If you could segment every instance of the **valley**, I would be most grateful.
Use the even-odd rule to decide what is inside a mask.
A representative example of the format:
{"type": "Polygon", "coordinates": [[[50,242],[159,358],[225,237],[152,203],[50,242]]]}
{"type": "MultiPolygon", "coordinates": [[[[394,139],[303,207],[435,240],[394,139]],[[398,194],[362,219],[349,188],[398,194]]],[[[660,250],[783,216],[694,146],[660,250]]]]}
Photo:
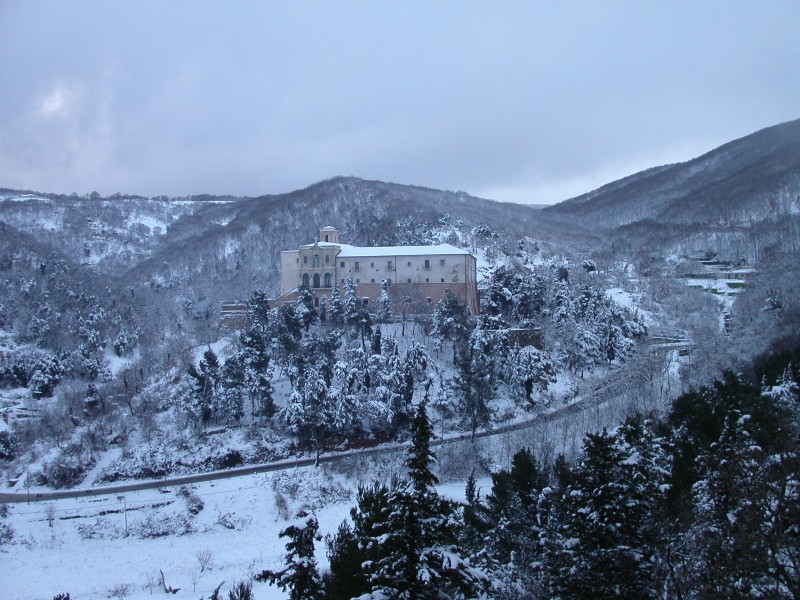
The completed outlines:
{"type": "MultiPolygon", "coordinates": [[[[211,596],[219,582],[250,584],[258,598],[286,598],[264,573],[282,568],[283,529],[312,527],[293,519],[304,510],[318,520],[317,558],[324,577],[336,577],[352,541],[377,554],[357,555],[387,568],[366,520],[372,505],[425,501],[454,523],[455,537],[430,538],[443,590],[464,587],[502,599],[568,586],[569,541],[587,535],[568,515],[590,510],[576,499],[591,496],[594,473],[605,473],[636,498],[634,545],[650,534],[647,584],[672,591],[696,584],[694,569],[722,546],[695,545],[678,575],[662,573],[662,556],[714,519],[711,462],[761,451],[750,464],[754,493],[766,503],[780,484],[790,490],[784,515],[796,510],[797,349],[800,345],[800,177],[799,120],[754,133],[689,162],[652,168],[550,208],[496,203],[460,193],[339,176],[287,194],[257,197],[80,197],[0,189],[0,461],[3,477],[0,550],[19,577],[8,587],[18,599],[56,596],[144,598],[176,585],[175,597],[211,596]],[[476,258],[480,304],[476,315],[453,293],[406,311],[398,296],[365,304],[355,281],[343,278],[335,299],[309,287],[280,303],[281,251],[301,248],[333,222],[347,247],[446,245],[476,258]],[[696,515],[661,537],[647,527],[658,509],[696,515]],[[232,300],[245,308],[244,328],[222,327],[220,306],[232,300]],[[194,558],[205,547],[215,556],[213,569],[194,558]],[[34,574],[44,555],[51,571],[43,580],[34,574]],[[776,432],[771,410],[788,424],[776,432]]],[[[785,580],[767,556],[768,584],[789,598],[798,562],[785,580]]],[[[791,530],[771,531],[790,563],[798,556],[791,530]]],[[[359,574],[359,596],[368,590],[367,575],[383,582],[384,573],[359,574]]]]}

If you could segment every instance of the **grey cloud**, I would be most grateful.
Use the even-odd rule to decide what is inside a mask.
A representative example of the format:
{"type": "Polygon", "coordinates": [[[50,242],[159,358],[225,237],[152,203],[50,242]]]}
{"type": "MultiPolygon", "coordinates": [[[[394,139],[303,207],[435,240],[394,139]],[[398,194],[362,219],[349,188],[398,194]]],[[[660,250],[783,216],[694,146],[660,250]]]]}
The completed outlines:
{"type": "Polygon", "coordinates": [[[229,193],[247,195],[287,191],[339,173],[472,192],[512,201],[553,202],[647,166],[684,159],[762,127],[797,117],[799,39],[792,28],[800,16],[797,3],[706,2],[702,3],[373,3],[59,2],[0,3],[0,67],[13,92],[0,95],[0,185],[62,192],[115,191],[149,194],[229,193]],[[55,111],[59,86],[73,95],[64,99],[63,112],[55,111]],[[41,112],[50,99],[51,114],[41,112]]]}

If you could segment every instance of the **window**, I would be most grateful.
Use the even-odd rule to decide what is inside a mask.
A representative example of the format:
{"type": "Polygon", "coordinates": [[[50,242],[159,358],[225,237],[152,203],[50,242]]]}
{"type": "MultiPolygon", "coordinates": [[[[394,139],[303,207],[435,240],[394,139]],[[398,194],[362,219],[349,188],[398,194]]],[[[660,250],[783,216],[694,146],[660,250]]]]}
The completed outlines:
{"type": "Polygon", "coordinates": [[[340,261],[340,268],[344,268],[345,267],[345,263],[344,261],[340,261]]]}
{"type": "Polygon", "coordinates": [[[327,272],[324,276],[324,287],[329,288],[331,287],[331,274],[327,272]]]}
{"type": "Polygon", "coordinates": [[[443,278],[441,278],[441,283],[444,283],[445,281],[445,279],[443,278]]]}
{"type": "Polygon", "coordinates": [[[313,278],[313,287],[315,288],[319,288],[320,286],[320,277],[319,273],[314,273],[313,278]]]}
{"type": "Polygon", "coordinates": [[[445,265],[445,259],[440,259],[439,263],[440,265],[440,266],[444,267],[445,265]]]}
{"type": "Polygon", "coordinates": [[[367,297],[363,297],[362,300],[363,305],[367,306],[369,303],[369,298],[367,297]]]}
{"type": "Polygon", "coordinates": [[[296,258],[296,263],[299,264],[299,258],[300,257],[296,258]]]}
{"type": "Polygon", "coordinates": [[[320,266],[320,262],[319,255],[314,254],[312,264],[313,268],[319,268],[320,266]]]}
{"type": "Polygon", "coordinates": [[[371,261],[370,266],[371,268],[375,266],[373,261],[372,263],[371,261]]]}
{"type": "Polygon", "coordinates": [[[375,279],[373,277],[371,280],[371,283],[375,284],[373,283],[375,283],[375,279]]]}
{"type": "Polygon", "coordinates": [[[412,281],[411,277],[410,279],[409,277],[407,280],[408,283],[411,283],[412,281]]]}
{"type": "Polygon", "coordinates": [[[391,278],[387,278],[387,287],[390,287],[392,283],[392,282],[391,278]]]}
{"type": "Polygon", "coordinates": [[[310,282],[309,276],[306,272],[302,277],[302,285],[308,287],[309,285],[309,280],[310,282]]]}
{"type": "Polygon", "coordinates": [[[328,242],[329,240],[329,235],[327,234],[325,234],[324,239],[325,237],[325,242],[328,242]]]}
{"type": "Polygon", "coordinates": [[[308,257],[306,256],[304,256],[303,259],[303,263],[306,264],[307,264],[308,260],[307,261],[308,257]]]}
{"type": "Polygon", "coordinates": [[[432,304],[432,298],[430,297],[426,297],[426,300],[428,304],[432,304]]]}
{"type": "Polygon", "coordinates": [[[430,261],[429,259],[425,259],[424,262],[424,269],[426,270],[430,270],[430,261]]]}
{"type": "Polygon", "coordinates": [[[393,261],[391,260],[390,259],[387,263],[387,270],[393,270],[393,261]]]}
{"type": "Polygon", "coordinates": [[[325,259],[326,264],[329,264],[330,262],[330,257],[331,256],[327,255],[326,254],[325,259]]]}
{"type": "Polygon", "coordinates": [[[317,308],[319,305],[319,298],[317,298],[315,296],[314,302],[314,304],[317,308]]]}
{"type": "Polygon", "coordinates": [[[428,283],[430,282],[429,278],[427,278],[426,277],[425,282],[428,283]]]}
{"type": "Polygon", "coordinates": [[[359,271],[360,270],[360,266],[359,261],[355,261],[354,265],[354,269],[355,271],[359,271]]]}
{"type": "Polygon", "coordinates": [[[357,283],[355,284],[359,284],[360,283],[360,279],[357,278],[355,282],[357,283]]]}
{"type": "Polygon", "coordinates": [[[407,263],[408,268],[409,267],[411,267],[411,263],[409,260],[407,263]]]}

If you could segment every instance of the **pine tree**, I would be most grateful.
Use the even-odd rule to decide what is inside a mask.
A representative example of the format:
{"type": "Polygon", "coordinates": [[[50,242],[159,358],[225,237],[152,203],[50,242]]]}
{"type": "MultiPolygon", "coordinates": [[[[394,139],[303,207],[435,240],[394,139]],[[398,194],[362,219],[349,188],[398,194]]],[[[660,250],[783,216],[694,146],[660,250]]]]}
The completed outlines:
{"type": "Polygon", "coordinates": [[[381,291],[378,303],[378,307],[377,318],[379,322],[384,323],[388,322],[391,316],[391,302],[388,291],[388,283],[386,279],[381,281],[381,291]]]}
{"type": "Polygon", "coordinates": [[[329,395],[329,390],[324,378],[314,367],[309,366],[298,380],[286,406],[283,411],[284,419],[292,431],[302,438],[309,440],[313,443],[317,461],[320,454],[322,441],[332,424],[333,420],[332,405],[329,395]]]}
{"type": "Polygon", "coordinates": [[[273,397],[273,387],[271,381],[273,374],[270,356],[269,342],[264,327],[259,323],[255,323],[250,329],[240,335],[240,341],[241,349],[239,358],[244,368],[244,385],[250,397],[252,414],[270,418],[276,412],[273,397]]]}
{"type": "Polygon", "coordinates": [[[187,373],[195,380],[194,393],[195,401],[204,426],[207,426],[212,417],[219,386],[220,376],[220,366],[218,358],[211,348],[204,352],[199,364],[199,370],[191,364],[187,373]]]}
{"type": "Polygon", "coordinates": [[[557,598],[650,598],[658,596],[663,583],[660,579],[655,549],[659,546],[658,529],[655,525],[663,499],[664,485],[668,471],[668,464],[661,443],[644,424],[631,421],[612,433],[588,434],[585,439],[581,460],[571,476],[571,482],[559,496],[556,510],[557,518],[547,533],[548,572],[552,595],[557,598]]]}
{"type": "Polygon", "coordinates": [[[251,295],[248,301],[248,313],[252,327],[259,327],[263,330],[267,330],[270,324],[271,318],[271,310],[269,304],[268,295],[262,290],[254,290],[251,295]]]}
{"type": "Polygon", "coordinates": [[[344,324],[350,327],[357,327],[361,320],[362,306],[358,298],[357,285],[353,282],[352,278],[348,277],[345,282],[345,292],[342,316],[344,324]]]}
{"type": "Polygon", "coordinates": [[[547,391],[548,385],[556,382],[556,372],[555,367],[547,352],[531,346],[527,346],[521,349],[517,348],[510,357],[510,390],[512,396],[528,403],[532,406],[536,406],[537,402],[534,396],[534,392],[547,391]]]}
{"type": "Polygon", "coordinates": [[[469,310],[459,297],[448,291],[445,298],[437,302],[433,317],[433,328],[432,335],[442,341],[447,340],[453,342],[454,354],[457,354],[459,347],[466,343],[470,330],[470,321],[469,310]]]}
{"type": "Polygon", "coordinates": [[[295,306],[295,311],[298,318],[304,331],[307,332],[311,326],[315,323],[318,317],[318,313],[315,307],[315,296],[313,290],[307,286],[301,286],[298,290],[298,297],[295,306]]]}
{"type": "Polygon", "coordinates": [[[319,307],[318,314],[320,323],[326,323],[328,319],[327,308],[327,297],[323,295],[319,300],[319,307]]]}
{"type": "Polygon", "coordinates": [[[328,318],[331,323],[335,325],[340,325],[343,321],[343,310],[340,297],[338,282],[334,282],[331,295],[330,305],[328,309],[328,318]]]}
{"type": "Polygon", "coordinates": [[[473,439],[477,431],[478,427],[488,422],[489,414],[489,402],[496,397],[497,389],[496,371],[498,370],[497,359],[499,353],[493,341],[478,324],[470,335],[469,339],[463,350],[456,357],[455,363],[458,369],[457,375],[452,382],[453,388],[457,393],[460,400],[460,407],[470,423],[473,439]]]}
{"type": "Polygon", "coordinates": [[[223,366],[220,373],[220,388],[216,404],[218,408],[216,412],[219,418],[223,418],[230,422],[238,422],[244,415],[244,407],[243,388],[245,381],[245,369],[238,357],[234,356],[228,359],[223,366]]]}
{"type": "Polygon", "coordinates": [[[380,542],[382,557],[369,565],[368,574],[372,590],[372,598],[427,599],[448,599],[476,596],[486,584],[485,576],[462,557],[453,532],[462,524],[454,505],[441,499],[433,486],[438,480],[430,469],[436,458],[430,450],[432,432],[424,401],[419,405],[412,423],[412,441],[406,463],[410,479],[408,483],[393,486],[389,494],[389,512],[384,526],[378,528],[381,533],[379,542],[374,538],[365,545],[373,548],[380,542]]]}
{"type": "Polygon", "coordinates": [[[321,579],[317,569],[314,548],[314,541],[321,539],[318,533],[318,522],[316,518],[301,510],[293,523],[280,532],[280,537],[289,537],[286,547],[287,553],[284,560],[285,568],[280,571],[266,570],[256,576],[257,580],[274,584],[284,591],[288,590],[290,600],[319,600],[322,596],[322,588],[321,579]]]}

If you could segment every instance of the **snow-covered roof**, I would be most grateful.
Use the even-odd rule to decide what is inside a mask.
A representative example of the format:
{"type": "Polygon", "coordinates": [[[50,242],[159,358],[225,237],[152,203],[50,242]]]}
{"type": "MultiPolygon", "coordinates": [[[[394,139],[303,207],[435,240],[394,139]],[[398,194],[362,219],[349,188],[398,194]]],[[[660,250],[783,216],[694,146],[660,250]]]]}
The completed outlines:
{"type": "MultiPolygon", "coordinates": [[[[423,246],[394,246],[372,247],[361,247],[344,244],[338,244],[323,242],[318,242],[316,245],[320,247],[338,246],[341,250],[337,256],[342,258],[355,257],[381,257],[404,256],[437,255],[469,255],[470,253],[466,250],[461,249],[449,244],[443,244],[423,246]]],[[[313,246],[313,244],[304,247],[309,248],[313,246]]]]}

